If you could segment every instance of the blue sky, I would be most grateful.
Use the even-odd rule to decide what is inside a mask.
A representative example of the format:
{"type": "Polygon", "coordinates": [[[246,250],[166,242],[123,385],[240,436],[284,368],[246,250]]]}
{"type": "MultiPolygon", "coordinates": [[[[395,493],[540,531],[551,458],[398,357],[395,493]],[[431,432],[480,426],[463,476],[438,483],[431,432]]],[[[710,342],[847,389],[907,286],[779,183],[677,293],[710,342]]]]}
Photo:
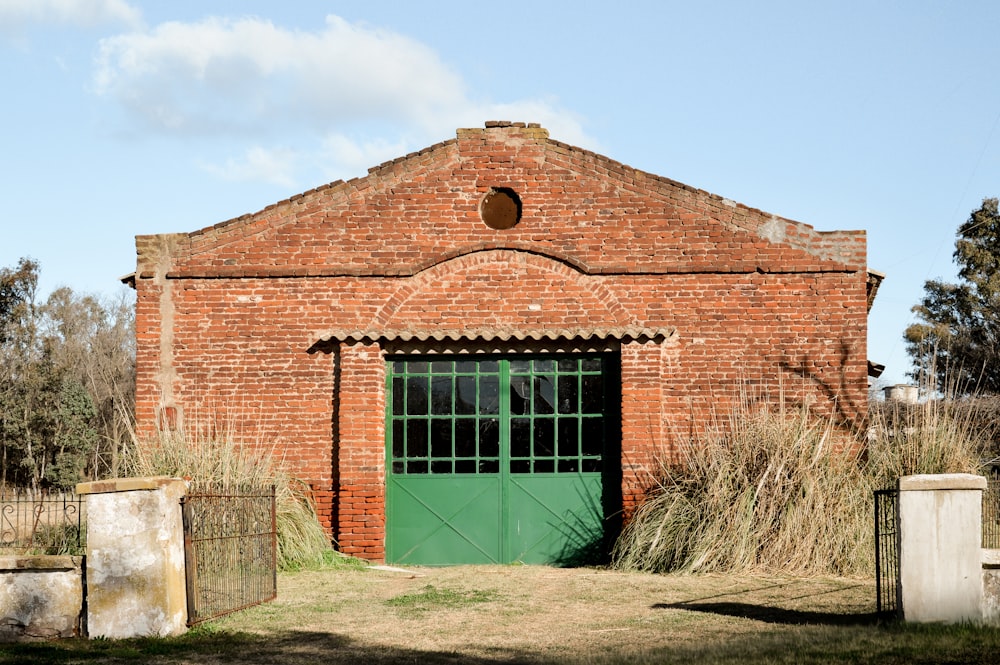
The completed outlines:
{"type": "Polygon", "coordinates": [[[863,229],[868,232],[869,267],[888,274],[869,319],[869,358],[887,365],[886,382],[902,382],[910,366],[901,337],[928,278],[954,280],[954,230],[985,197],[1000,196],[1000,2],[653,2],[590,2],[585,0],[488,3],[343,1],[278,3],[248,1],[0,0],[0,137],[0,266],[12,266],[24,255],[41,261],[43,294],[64,283],[81,292],[116,295],[119,277],[134,270],[134,235],[194,230],[241,215],[332,180],[363,175],[370,166],[454,136],[456,127],[478,127],[490,119],[539,122],[557,139],[822,230],[863,229]]]}

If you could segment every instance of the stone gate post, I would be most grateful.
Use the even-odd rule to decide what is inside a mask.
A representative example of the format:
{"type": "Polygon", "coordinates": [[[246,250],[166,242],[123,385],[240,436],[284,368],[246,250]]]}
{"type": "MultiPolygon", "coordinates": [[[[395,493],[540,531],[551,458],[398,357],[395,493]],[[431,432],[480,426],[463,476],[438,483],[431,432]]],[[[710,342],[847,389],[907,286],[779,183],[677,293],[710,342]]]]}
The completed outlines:
{"type": "Polygon", "coordinates": [[[164,636],[181,634],[185,631],[187,618],[182,516],[180,501],[186,490],[186,483],[181,479],[158,477],[152,478],[121,479],[83,483],[77,486],[77,494],[85,495],[87,510],[86,576],[87,580],[87,624],[89,637],[125,638],[139,636],[164,636]]]}
{"type": "Polygon", "coordinates": [[[899,578],[903,619],[912,622],[946,622],[977,621],[981,619],[982,588],[981,537],[982,492],[986,487],[986,479],[980,476],[964,474],[906,476],[899,479],[899,578]]]}

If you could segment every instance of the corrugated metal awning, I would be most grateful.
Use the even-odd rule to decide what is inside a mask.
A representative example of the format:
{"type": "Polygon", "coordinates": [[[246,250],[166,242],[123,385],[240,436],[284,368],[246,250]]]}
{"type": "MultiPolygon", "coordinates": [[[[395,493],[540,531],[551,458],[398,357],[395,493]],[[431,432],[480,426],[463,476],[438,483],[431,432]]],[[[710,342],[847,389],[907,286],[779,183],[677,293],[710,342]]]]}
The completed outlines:
{"type": "Polygon", "coordinates": [[[336,341],[443,342],[477,341],[490,342],[512,342],[575,340],[656,340],[670,337],[675,333],[673,328],[657,327],[625,326],[621,327],[595,328],[527,329],[490,328],[446,329],[441,328],[396,330],[392,329],[373,330],[345,329],[328,330],[318,336],[318,342],[336,341]]]}

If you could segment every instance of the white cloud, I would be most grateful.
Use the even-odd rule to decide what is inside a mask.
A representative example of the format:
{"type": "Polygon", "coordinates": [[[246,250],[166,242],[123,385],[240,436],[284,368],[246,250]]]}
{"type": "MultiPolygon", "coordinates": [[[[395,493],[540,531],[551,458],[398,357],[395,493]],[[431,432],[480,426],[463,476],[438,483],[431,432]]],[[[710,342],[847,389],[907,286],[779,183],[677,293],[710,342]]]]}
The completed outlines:
{"type": "Polygon", "coordinates": [[[331,180],[338,179],[348,179],[365,174],[369,168],[408,153],[413,148],[403,140],[391,141],[380,139],[361,141],[340,133],[331,133],[324,138],[319,156],[325,172],[325,177],[331,180]]]}
{"type": "Polygon", "coordinates": [[[230,158],[220,165],[204,162],[200,165],[204,170],[224,180],[237,181],[262,182],[292,189],[296,184],[294,174],[297,157],[295,151],[287,148],[270,149],[258,146],[254,146],[247,149],[241,158],[230,158]]]}
{"type": "Polygon", "coordinates": [[[428,47],[395,33],[356,27],[332,15],[320,32],[290,31],[258,18],[229,19],[211,18],[195,23],[166,22],[149,32],[134,32],[101,40],[95,77],[96,91],[116,98],[150,128],[171,133],[265,132],[278,123],[304,123],[316,129],[377,119],[427,126],[445,109],[463,102],[460,79],[428,47]]]}
{"type": "Polygon", "coordinates": [[[463,81],[430,47],[395,32],[350,23],[336,16],[328,16],[323,27],[315,31],[288,30],[261,18],[208,18],[194,23],[168,22],[147,31],[135,31],[101,40],[93,80],[95,92],[119,103],[138,130],[178,137],[208,137],[261,142],[270,139],[297,146],[293,152],[258,148],[209,168],[213,173],[242,179],[265,175],[264,168],[282,169],[264,180],[293,183],[297,169],[318,167],[321,173],[341,179],[363,174],[365,168],[452,136],[456,127],[481,127],[486,119],[540,122],[561,140],[587,145],[580,119],[546,100],[526,100],[494,104],[470,100],[463,81]]]}
{"type": "Polygon", "coordinates": [[[30,24],[64,24],[82,27],[91,27],[108,23],[118,23],[135,27],[141,25],[141,12],[124,0],[0,0],[0,23],[8,26],[30,24]]]}

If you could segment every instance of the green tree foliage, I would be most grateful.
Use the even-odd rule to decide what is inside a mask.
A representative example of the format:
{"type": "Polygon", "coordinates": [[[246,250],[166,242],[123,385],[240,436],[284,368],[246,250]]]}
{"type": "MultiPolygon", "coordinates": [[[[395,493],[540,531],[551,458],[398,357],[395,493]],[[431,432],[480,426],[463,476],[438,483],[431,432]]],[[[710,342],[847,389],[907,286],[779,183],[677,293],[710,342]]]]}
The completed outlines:
{"type": "Polygon", "coordinates": [[[932,281],[925,282],[925,296],[913,309],[919,320],[907,328],[904,334],[908,351],[918,369],[914,374],[934,380],[938,389],[962,393],[1000,393],[1000,215],[997,198],[988,198],[958,229],[954,257],[959,269],[960,284],[932,281]]]}
{"type": "Polygon", "coordinates": [[[0,483],[37,488],[52,487],[67,488],[86,478],[115,472],[118,450],[128,436],[126,421],[132,412],[134,400],[134,344],[132,308],[125,298],[107,305],[91,296],[79,296],[66,287],[55,290],[42,304],[37,303],[38,263],[23,258],[16,268],[0,268],[0,466],[0,483]]]}

